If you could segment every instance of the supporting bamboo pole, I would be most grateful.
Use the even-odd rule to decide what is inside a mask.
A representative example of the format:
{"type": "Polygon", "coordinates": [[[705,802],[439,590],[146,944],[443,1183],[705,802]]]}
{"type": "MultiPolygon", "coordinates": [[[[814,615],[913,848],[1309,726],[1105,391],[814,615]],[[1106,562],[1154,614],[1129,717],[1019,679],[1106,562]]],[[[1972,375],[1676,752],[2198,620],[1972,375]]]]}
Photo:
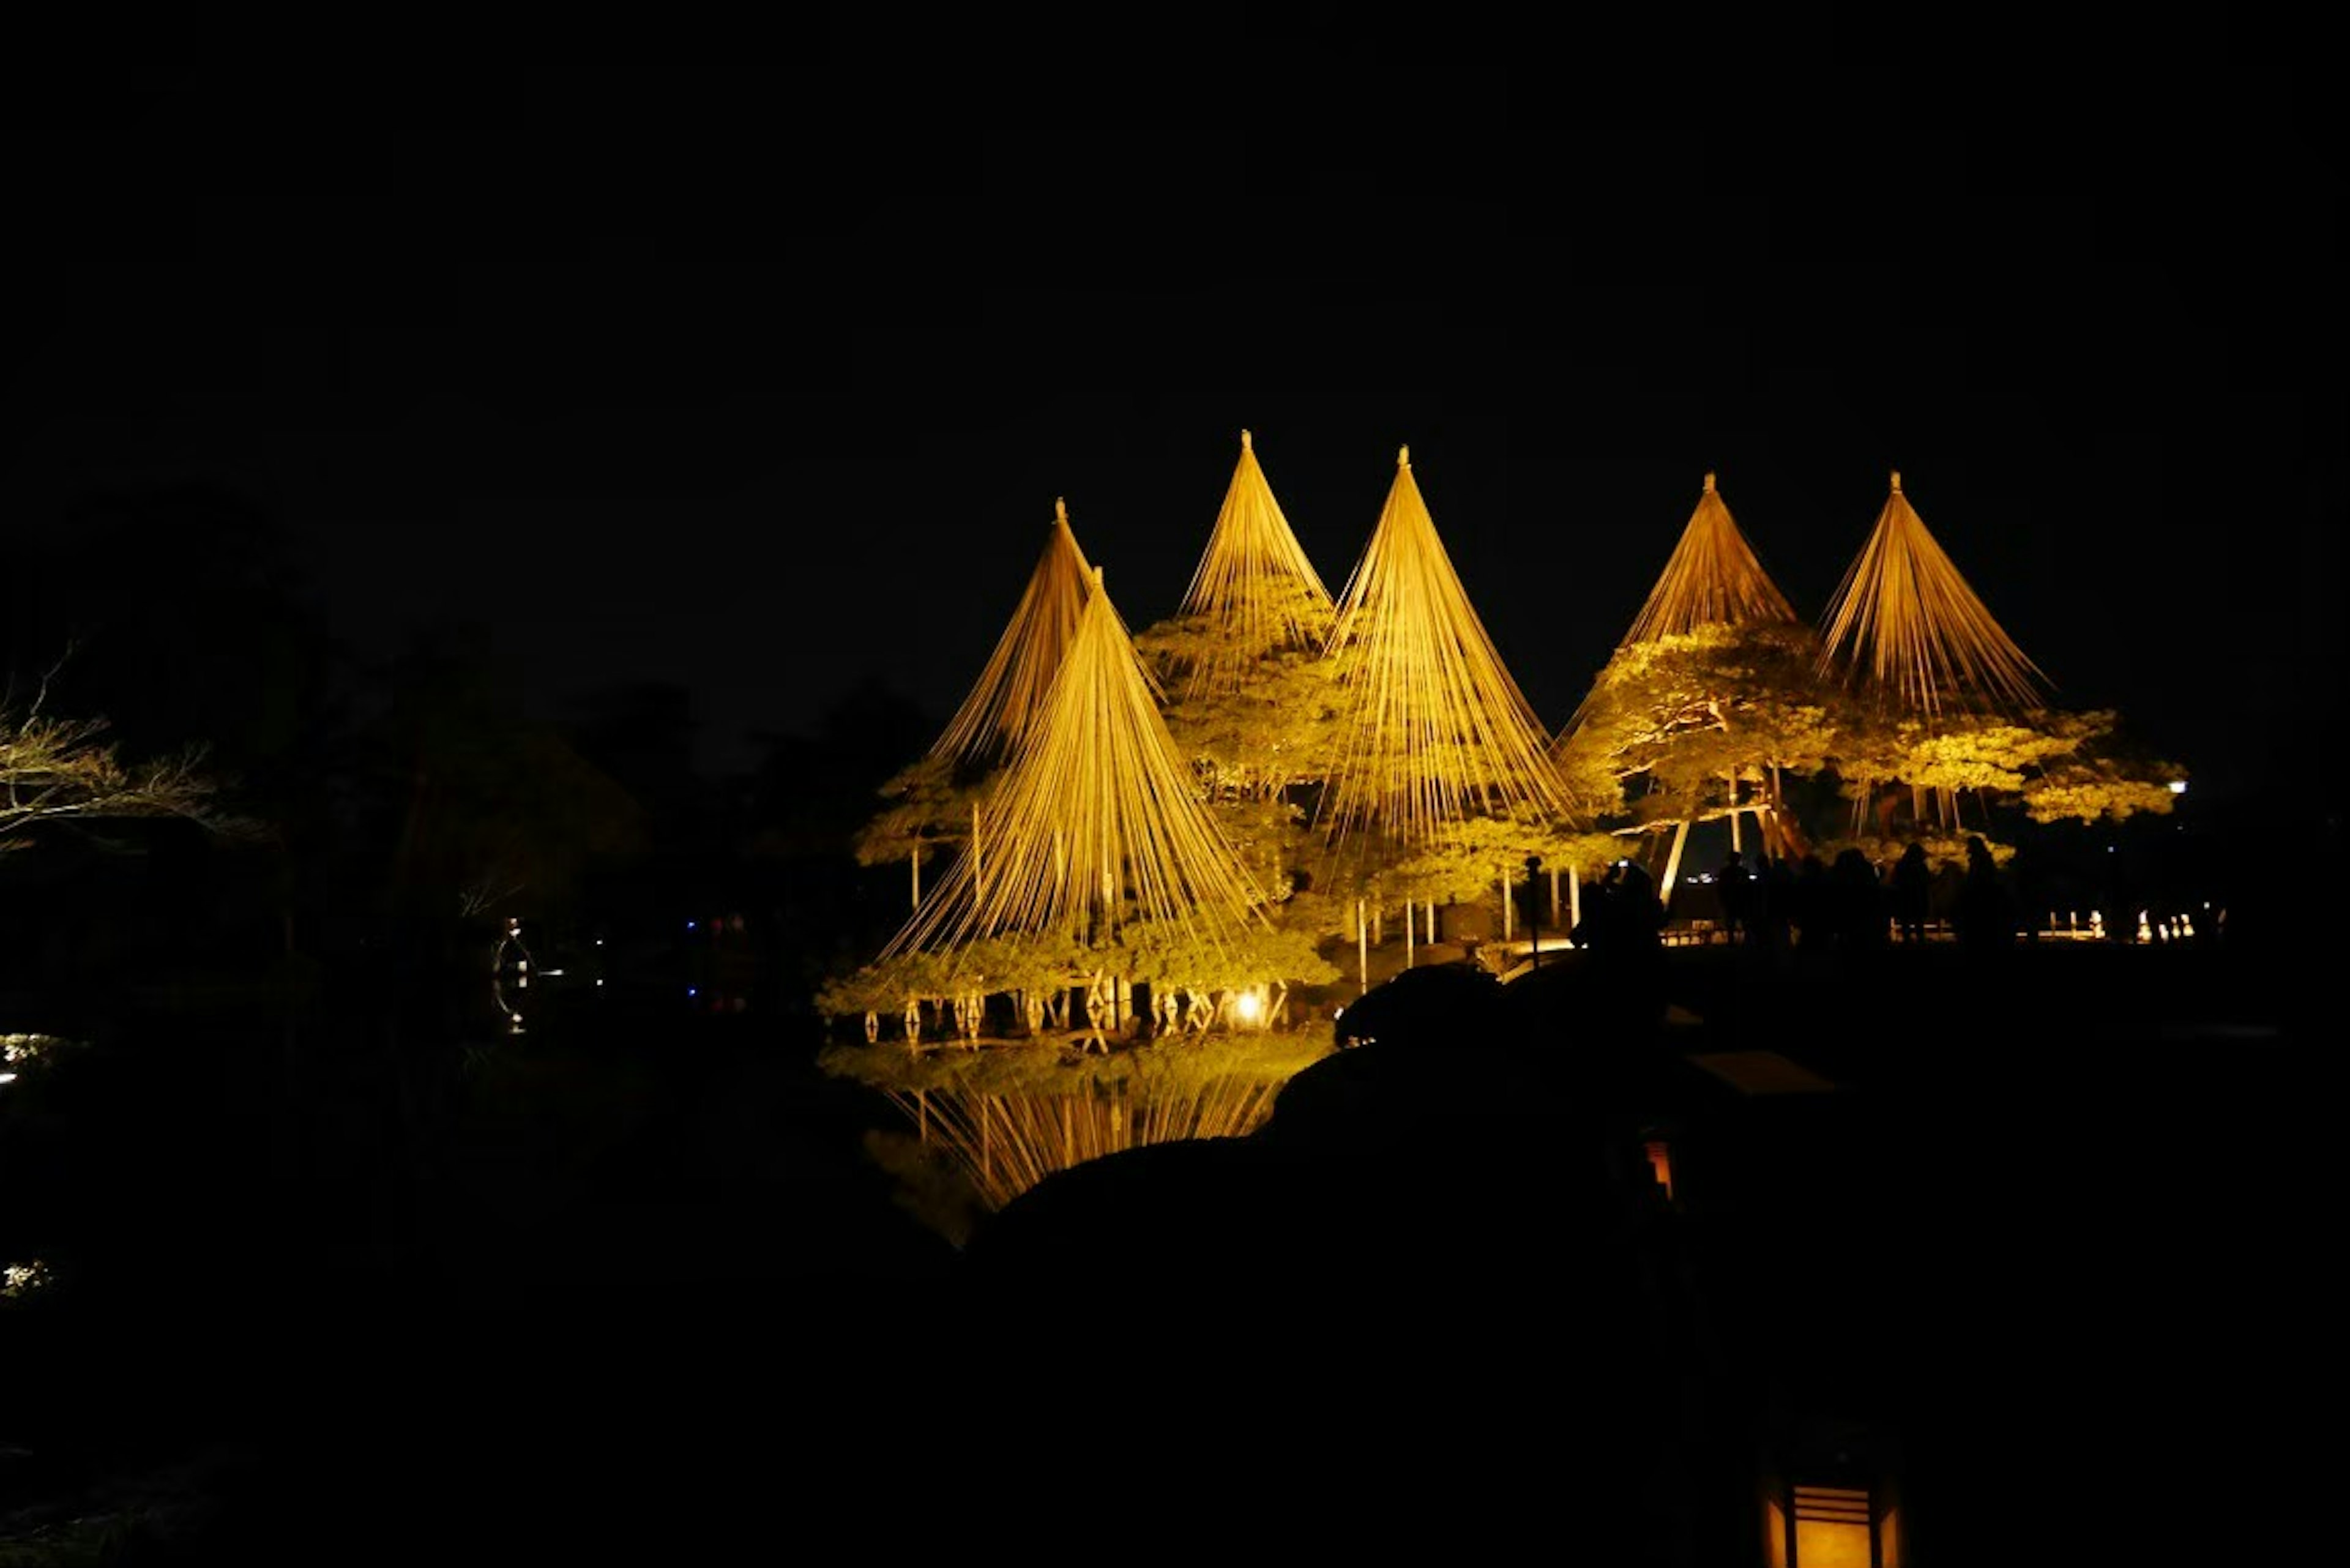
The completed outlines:
{"type": "Polygon", "coordinates": [[[1570,932],[1581,924],[1582,919],[1579,873],[1571,867],[1568,871],[1568,929],[1570,932]]]}
{"type": "Polygon", "coordinates": [[[1367,992],[1367,926],[1363,899],[1358,898],[1357,901],[1356,915],[1358,951],[1358,980],[1360,992],[1367,992]]]}
{"type": "Polygon", "coordinates": [[[1679,822],[1675,831],[1664,874],[1660,883],[1660,899],[1669,912],[1672,894],[1690,825],[1690,820],[1685,817],[1679,822]]]}
{"type": "Polygon", "coordinates": [[[920,899],[920,845],[918,839],[910,858],[911,876],[911,908],[919,912],[920,899]]]}
{"type": "Polygon", "coordinates": [[[1503,938],[1505,942],[1513,939],[1513,902],[1512,884],[1509,871],[1505,868],[1499,875],[1503,920],[1503,938]]]}
{"type": "Polygon", "coordinates": [[[1555,929],[1558,926],[1561,911],[1561,874],[1559,868],[1554,867],[1549,869],[1549,910],[1555,929]]]}
{"type": "Polygon", "coordinates": [[[1415,955],[1414,940],[1414,901],[1407,897],[1404,903],[1404,929],[1406,947],[1406,969],[1414,967],[1415,955]]]}

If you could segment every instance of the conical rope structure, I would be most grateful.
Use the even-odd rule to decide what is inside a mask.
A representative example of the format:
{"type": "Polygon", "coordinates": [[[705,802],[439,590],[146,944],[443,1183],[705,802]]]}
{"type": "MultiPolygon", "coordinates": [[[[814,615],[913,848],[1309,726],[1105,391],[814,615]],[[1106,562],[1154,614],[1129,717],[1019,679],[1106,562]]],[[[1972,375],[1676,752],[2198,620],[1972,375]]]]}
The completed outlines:
{"type": "MultiPolygon", "coordinates": [[[[1716,473],[1706,472],[1700,496],[1665,566],[1615,652],[1691,633],[1705,626],[1804,625],[1801,618],[1770,576],[1719,492],[1716,473]]],[[[1561,741],[1572,733],[1590,707],[1593,693],[1588,693],[1561,732],[1561,741]]]]}
{"type": "Polygon", "coordinates": [[[1435,528],[1404,447],[1379,520],[1339,599],[1325,657],[1347,656],[1339,762],[1316,818],[1335,837],[1372,828],[1409,847],[1428,845],[1451,826],[1477,816],[1523,816],[1545,825],[1566,825],[1575,815],[1550,756],[1548,733],[1509,671],[1474,609],[1435,528]]]}
{"type": "Polygon", "coordinates": [[[1196,620],[1213,639],[1207,649],[1185,660],[1180,696],[1188,701],[1238,692],[1264,654],[1284,649],[1319,652],[1335,603],[1282,511],[1255,453],[1250,431],[1243,430],[1240,456],[1211,533],[1177,615],[1196,620]]]}
{"type": "Polygon", "coordinates": [[[1041,720],[1045,695],[1072,643],[1095,576],[1071,529],[1065,500],[1056,500],[1054,524],[1019,601],[975,684],[931,750],[930,755],[966,766],[995,766],[1014,753],[1041,720]]]}
{"type": "Polygon", "coordinates": [[[2002,629],[1924,524],[1902,490],[1901,475],[1895,471],[1887,500],[1862,552],[1846,573],[1824,617],[1820,674],[1870,691],[1894,708],[1930,722],[1952,711],[2029,712],[2045,706],[2051,681],[2002,629]]]}
{"type": "Polygon", "coordinates": [[[1623,640],[1632,644],[1685,633],[1709,624],[1800,623],[1801,618],[1768,575],[1719,491],[1716,473],[1706,472],[1700,499],[1670,557],[1623,640]]]}
{"type": "Polygon", "coordinates": [[[1074,639],[996,788],[982,806],[972,842],[880,956],[962,949],[998,935],[1054,933],[1090,941],[1106,940],[1129,920],[1161,921],[1220,950],[1244,926],[1263,924],[1263,895],[1197,794],[1190,770],[1166,730],[1156,691],[1097,570],[1074,639]]]}

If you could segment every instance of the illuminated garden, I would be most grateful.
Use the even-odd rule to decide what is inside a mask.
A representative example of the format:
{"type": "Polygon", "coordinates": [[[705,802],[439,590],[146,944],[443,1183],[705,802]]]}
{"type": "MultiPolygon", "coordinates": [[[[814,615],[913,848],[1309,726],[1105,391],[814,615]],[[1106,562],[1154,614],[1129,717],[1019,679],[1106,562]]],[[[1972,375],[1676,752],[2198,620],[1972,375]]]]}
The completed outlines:
{"type": "Polygon", "coordinates": [[[965,700],[930,749],[890,779],[855,846],[863,865],[903,867],[905,922],[879,950],[827,979],[816,1001],[835,1026],[826,1066],[890,1096],[922,1150],[945,1157],[993,1208],[1052,1170],[1135,1143],[1250,1132],[1291,1074],[1343,1043],[1342,1008],[1381,979],[1422,963],[1473,962],[1506,978],[1543,960],[1575,963],[1585,890],[1621,861],[1643,867],[1667,909],[1692,869],[1688,845],[1708,825],[1759,867],[1856,854],[1880,873],[1914,844],[1939,876],[1959,877],[1974,837],[2004,867],[2034,829],[2169,813],[2186,770],[2135,748],[2116,712],[2073,711],[1974,592],[1894,474],[1883,507],[1815,623],[1781,593],[1709,472],[1652,588],[1575,710],[1554,722],[1521,692],[1453,565],[1406,447],[1360,555],[1336,596],[1301,546],[1248,431],[1231,477],[1176,613],[1131,631],[1066,501],[1056,502],[1024,589],[965,700]]]}

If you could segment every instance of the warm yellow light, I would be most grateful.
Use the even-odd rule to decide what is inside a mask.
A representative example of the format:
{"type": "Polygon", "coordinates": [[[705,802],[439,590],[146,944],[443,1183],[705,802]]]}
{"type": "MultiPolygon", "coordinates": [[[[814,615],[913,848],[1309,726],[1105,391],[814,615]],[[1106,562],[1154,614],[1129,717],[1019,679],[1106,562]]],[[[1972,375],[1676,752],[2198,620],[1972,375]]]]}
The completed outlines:
{"type": "Polygon", "coordinates": [[[1253,991],[1244,991],[1237,998],[1235,1003],[1235,1013],[1243,1023],[1253,1023],[1259,1021],[1263,1012],[1263,1001],[1260,994],[1253,991]]]}
{"type": "Polygon", "coordinates": [[[1796,1546],[1794,1562],[1798,1568],[1873,1568],[1868,1526],[1864,1522],[1799,1518],[1795,1524],[1796,1546]]]}
{"type": "Polygon", "coordinates": [[[1669,1145],[1664,1140],[1657,1139],[1646,1142],[1645,1150],[1655,1179],[1669,1201],[1672,1196],[1672,1182],[1669,1145]]]}
{"type": "Polygon", "coordinates": [[[1863,1489],[1800,1485],[1794,1487],[1794,1568],[1875,1568],[1869,1521],[1869,1493],[1863,1489]]]}

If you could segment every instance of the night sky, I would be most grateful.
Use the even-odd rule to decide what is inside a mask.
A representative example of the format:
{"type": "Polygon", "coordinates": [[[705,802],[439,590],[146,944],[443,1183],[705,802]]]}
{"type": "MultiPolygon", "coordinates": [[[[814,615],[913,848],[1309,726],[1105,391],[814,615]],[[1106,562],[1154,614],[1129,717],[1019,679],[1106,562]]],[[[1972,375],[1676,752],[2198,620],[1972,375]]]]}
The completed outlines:
{"type": "MultiPolygon", "coordinates": [[[[2266,113],[2132,135],[1849,125],[1816,132],[1681,124],[1428,131],[1328,118],[1306,129],[1073,130],[1024,99],[914,156],[802,102],[779,114],[779,158],[745,155],[746,111],[712,117],[714,158],[687,157],[687,133],[635,151],[554,72],[419,65],[377,72],[349,105],[314,83],[273,107],[321,120],[335,153],[285,164],[307,207],[256,179],[194,196],[168,132],[233,99],[251,149],[276,86],[248,67],[235,96],[162,67],[19,139],[97,174],[134,147],[151,155],[100,232],[145,243],[152,275],[84,228],[7,345],[0,539],[54,533],[89,493],[196,481],[229,488],[276,520],[335,632],[379,653],[434,621],[487,626],[511,695],[536,717],[569,718],[601,689],[664,682],[691,690],[710,767],[747,764],[762,732],[810,732],[861,687],[910,698],[941,724],[981,669],[1033,566],[1058,497],[1132,629],[1173,609],[1205,544],[1246,427],[1294,527],[1334,592],[1354,566],[1405,446],[1473,603],[1544,721],[1565,721],[1658,576],[1711,471],[1767,569],[1814,618],[1868,535],[1897,468],[1924,521],[2069,707],[2117,706],[2140,737],[2223,792],[2313,751],[2342,710],[2340,181],[2288,90],[2266,113]]],[[[688,102],[675,83],[625,100],[644,111],[688,102]]]]}

